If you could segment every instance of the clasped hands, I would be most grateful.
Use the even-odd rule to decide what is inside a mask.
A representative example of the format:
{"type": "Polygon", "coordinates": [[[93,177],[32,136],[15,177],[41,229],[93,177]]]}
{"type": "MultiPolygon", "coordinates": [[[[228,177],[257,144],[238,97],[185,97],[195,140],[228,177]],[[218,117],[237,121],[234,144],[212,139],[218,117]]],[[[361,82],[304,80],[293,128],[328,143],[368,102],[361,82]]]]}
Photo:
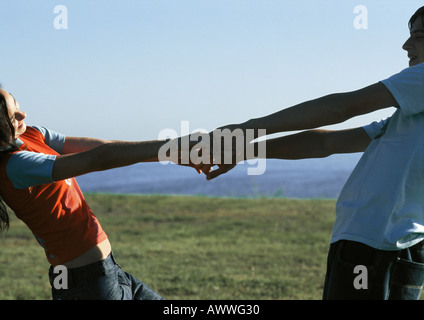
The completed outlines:
{"type": "Polygon", "coordinates": [[[203,173],[207,180],[211,180],[231,170],[239,163],[249,159],[249,145],[256,137],[252,135],[246,135],[246,131],[235,125],[230,126],[222,127],[208,133],[198,132],[176,139],[178,151],[178,159],[172,159],[171,161],[177,164],[185,166],[193,167],[199,174],[203,173]]]}

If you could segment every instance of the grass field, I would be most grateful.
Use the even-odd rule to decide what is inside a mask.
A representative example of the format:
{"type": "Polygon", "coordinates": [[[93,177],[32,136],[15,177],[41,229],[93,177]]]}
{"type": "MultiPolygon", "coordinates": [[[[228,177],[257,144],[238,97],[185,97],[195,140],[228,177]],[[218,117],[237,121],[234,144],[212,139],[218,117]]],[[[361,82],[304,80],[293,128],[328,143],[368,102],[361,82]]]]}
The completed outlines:
{"type": "MultiPolygon", "coordinates": [[[[261,198],[249,199],[217,198],[186,196],[156,196],[96,194],[87,194],[86,198],[110,238],[116,258],[124,270],[143,280],[167,299],[247,299],[309,299],[321,299],[328,247],[334,216],[335,201],[320,199],[303,200],[279,198],[261,198]]],[[[44,252],[25,225],[12,214],[11,228],[0,241],[0,299],[51,299],[47,273],[49,265],[44,256],[44,252]]]]}

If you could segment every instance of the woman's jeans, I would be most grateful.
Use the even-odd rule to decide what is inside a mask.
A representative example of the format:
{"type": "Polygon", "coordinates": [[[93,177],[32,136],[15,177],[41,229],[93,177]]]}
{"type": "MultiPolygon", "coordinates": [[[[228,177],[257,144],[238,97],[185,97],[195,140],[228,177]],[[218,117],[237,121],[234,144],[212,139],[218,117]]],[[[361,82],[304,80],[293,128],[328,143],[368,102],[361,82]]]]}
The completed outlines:
{"type": "Polygon", "coordinates": [[[122,270],[115,260],[112,252],[106,259],[82,267],[70,269],[61,269],[50,267],[49,274],[49,279],[52,286],[52,296],[54,300],[162,300],[163,298],[144,283],[122,270]]]}
{"type": "Polygon", "coordinates": [[[342,240],[335,243],[331,244],[328,256],[327,271],[324,288],[323,299],[328,300],[332,299],[395,300],[419,300],[424,282],[424,241],[421,242],[409,248],[398,251],[388,251],[378,250],[358,242],[348,241],[342,240]]]}

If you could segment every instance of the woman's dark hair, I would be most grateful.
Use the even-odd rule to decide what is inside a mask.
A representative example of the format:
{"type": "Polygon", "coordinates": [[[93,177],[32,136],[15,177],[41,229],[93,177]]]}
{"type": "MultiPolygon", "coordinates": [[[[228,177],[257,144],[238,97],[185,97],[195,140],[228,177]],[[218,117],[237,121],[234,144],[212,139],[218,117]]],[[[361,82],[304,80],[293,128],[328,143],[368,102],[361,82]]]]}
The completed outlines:
{"type": "Polygon", "coordinates": [[[410,29],[411,29],[413,25],[420,16],[421,20],[423,23],[424,25],[424,6],[420,8],[419,8],[410,19],[408,23],[409,30],[410,29]]]}
{"type": "MultiPolygon", "coordinates": [[[[8,112],[6,100],[4,96],[0,92],[0,164],[7,155],[11,152],[18,150],[15,141],[10,138],[15,136],[14,128],[10,120],[8,112]]],[[[0,233],[2,233],[9,228],[9,215],[5,204],[0,194],[0,233]]]]}

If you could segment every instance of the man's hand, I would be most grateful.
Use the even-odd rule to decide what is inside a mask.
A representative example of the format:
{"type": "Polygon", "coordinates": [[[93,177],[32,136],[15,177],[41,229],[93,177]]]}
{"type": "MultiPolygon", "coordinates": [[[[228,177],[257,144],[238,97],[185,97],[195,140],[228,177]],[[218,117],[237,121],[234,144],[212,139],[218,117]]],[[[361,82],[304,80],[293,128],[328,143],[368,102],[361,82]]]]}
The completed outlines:
{"type": "Polygon", "coordinates": [[[246,140],[249,141],[245,137],[245,131],[241,129],[238,125],[228,125],[230,126],[221,127],[209,133],[209,143],[210,147],[202,150],[202,161],[196,165],[196,169],[204,173],[207,180],[211,180],[231,170],[240,162],[245,160],[246,140]]]}

